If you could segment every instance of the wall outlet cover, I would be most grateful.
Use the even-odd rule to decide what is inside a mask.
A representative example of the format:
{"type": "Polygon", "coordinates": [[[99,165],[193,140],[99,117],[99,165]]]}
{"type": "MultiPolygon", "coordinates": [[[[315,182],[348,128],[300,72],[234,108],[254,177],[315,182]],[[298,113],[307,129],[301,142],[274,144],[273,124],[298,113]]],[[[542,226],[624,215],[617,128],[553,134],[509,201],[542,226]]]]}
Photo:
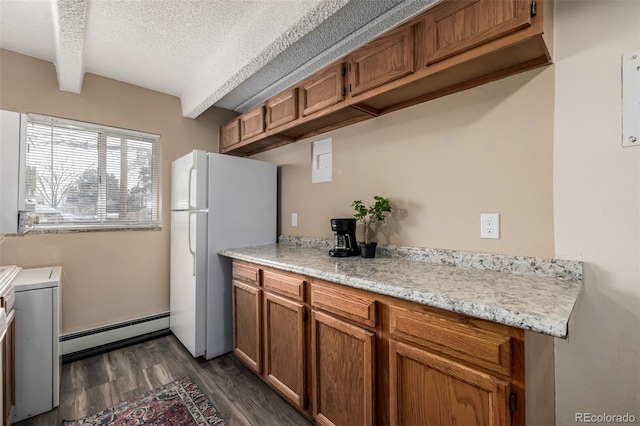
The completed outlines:
{"type": "Polygon", "coordinates": [[[480,237],[487,239],[500,239],[500,222],[499,213],[492,213],[490,214],[481,214],[481,233],[480,237]]]}

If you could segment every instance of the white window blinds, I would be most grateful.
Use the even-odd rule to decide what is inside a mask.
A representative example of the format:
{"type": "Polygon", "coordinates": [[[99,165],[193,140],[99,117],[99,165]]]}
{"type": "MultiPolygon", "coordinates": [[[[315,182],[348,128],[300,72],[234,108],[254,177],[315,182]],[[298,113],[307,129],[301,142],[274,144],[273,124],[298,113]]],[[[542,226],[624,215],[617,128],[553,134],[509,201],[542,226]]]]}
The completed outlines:
{"type": "Polygon", "coordinates": [[[159,136],[150,134],[37,115],[29,115],[27,130],[26,165],[26,206],[32,206],[36,215],[35,229],[81,229],[158,227],[160,223],[159,210],[159,136]]]}

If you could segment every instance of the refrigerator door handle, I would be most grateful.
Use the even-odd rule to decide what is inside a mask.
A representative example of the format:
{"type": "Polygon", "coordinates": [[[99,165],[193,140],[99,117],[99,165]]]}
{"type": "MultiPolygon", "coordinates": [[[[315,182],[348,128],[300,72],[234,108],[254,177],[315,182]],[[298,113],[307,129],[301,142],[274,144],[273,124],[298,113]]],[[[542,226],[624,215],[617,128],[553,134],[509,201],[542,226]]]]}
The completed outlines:
{"type": "Polygon", "coordinates": [[[191,189],[192,187],[192,177],[194,172],[197,172],[196,164],[196,160],[195,155],[193,161],[192,165],[189,170],[188,179],[188,184],[187,199],[188,209],[194,209],[197,207],[194,205],[192,205],[191,189]]]}
{"type": "Polygon", "coordinates": [[[192,273],[194,277],[196,274],[196,253],[192,245],[192,241],[191,222],[192,216],[196,214],[198,212],[194,211],[189,211],[188,216],[188,247],[193,259],[193,266],[192,273]]]}

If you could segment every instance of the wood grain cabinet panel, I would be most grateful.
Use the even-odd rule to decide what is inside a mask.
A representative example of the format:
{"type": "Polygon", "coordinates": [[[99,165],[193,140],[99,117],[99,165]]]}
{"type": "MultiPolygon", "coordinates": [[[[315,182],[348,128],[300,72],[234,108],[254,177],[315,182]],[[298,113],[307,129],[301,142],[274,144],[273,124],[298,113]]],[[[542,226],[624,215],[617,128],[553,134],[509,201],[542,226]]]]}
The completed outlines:
{"type": "MultiPolygon", "coordinates": [[[[6,319],[7,323],[7,329],[3,336],[0,337],[0,342],[2,376],[1,384],[2,388],[2,419],[0,419],[0,425],[5,426],[11,425],[16,402],[15,385],[15,310],[11,311],[6,319]]],[[[4,302],[2,307],[4,310],[4,302]]]]}
{"type": "Polygon", "coordinates": [[[345,88],[344,77],[346,64],[341,61],[328,67],[316,73],[302,81],[300,85],[300,107],[301,115],[305,117],[344,101],[345,97],[345,88]]]}
{"type": "Polygon", "coordinates": [[[339,315],[361,324],[372,327],[376,327],[376,303],[374,298],[366,296],[361,293],[342,289],[338,289],[324,285],[313,284],[311,287],[311,305],[316,308],[339,315]]]}
{"type": "Polygon", "coordinates": [[[531,25],[530,6],[532,2],[523,0],[458,0],[443,2],[427,12],[425,17],[426,21],[426,65],[432,64],[531,25]]]}
{"type": "Polygon", "coordinates": [[[266,104],[266,115],[267,129],[270,130],[277,128],[298,118],[298,88],[292,88],[294,89],[287,90],[268,100],[266,104]]]}
{"type": "Polygon", "coordinates": [[[314,310],[312,314],[312,369],[313,409],[316,423],[320,425],[351,426],[375,425],[375,407],[374,400],[375,378],[375,333],[314,310]]]}
{"type": "Polygon", "coordinates": [[[349,55],[349,80],[350,96],[354,96],[405,76],[414,71],[414,43],[413,26],[406,26],[393,31],[349,55]]]}
{"type": "Polygon", "coordinates": [[[221,151],[227,149],[240,142],[240,119],[236,119],[222,126],[221,127],[220,137],[221,143],[221,151]]]}
{"type": "Polygon", "coordinates": [[[250,368],[259,374],[262,372],[262,337],[261,327],[262,322],[261,318],[262,308],[262,290],[256,287],[234,280],[232,297],[233,301],[233,339],[234,353],[250,368]]]}
{"type": "Polygon", "coordinates": [[[262,104],[240,116],[241,132],[241,140],[246,140],[264,133],[266,129],[265,120],[265,105],[262,104]]]}
{"type": "MultiPolygon", "coordinates": [[[[449,315],[437,315],[429,311],[416,311],[397,306],[389,305],[390,337],[397,339],[401,339],[424,346],[498,373],[507,376],[511,374],[511,337],[507,326],[494,325],[492,330],[481,328],[472,322],[469,318],[453,314],[449,315]]],[[[486,324],[484,321],[478,324],[486,324]]]]}
{"type": "Polygon", "coordinates": [[[233,279],[244,281],[248,283],[256,286],[260,285],[259,278],[259,268],[255,265],[248,263],[237,261],[233,261],[233,279]]]}
{"type": "Polygon", "coordinates": [[[304,288],[305,282],[304,277],[299,275],[270,269],[265,269],[263,272],[263,285],[265,289],[293,299],[301,301],[305,301],[305,293],[304,288]]]}
{"type": "Polygon", "coordinates": [[[294,404],[302,409],[306,409],[306,345],[305,308],[304,304],[286,299],[276,295],[265,292],[264,297],[264,372],[267,382],[282,393],[294,404]]]}
{"type": "Polygon", "coordinates": [[[509,383],[493,376],[432,353],[390,339],[389,345],[390,357],[390,380],[391,425],[414,426],[452,426],[457,425],[474,426],[506,426],[510,423],[509,404],[509,383]]]}

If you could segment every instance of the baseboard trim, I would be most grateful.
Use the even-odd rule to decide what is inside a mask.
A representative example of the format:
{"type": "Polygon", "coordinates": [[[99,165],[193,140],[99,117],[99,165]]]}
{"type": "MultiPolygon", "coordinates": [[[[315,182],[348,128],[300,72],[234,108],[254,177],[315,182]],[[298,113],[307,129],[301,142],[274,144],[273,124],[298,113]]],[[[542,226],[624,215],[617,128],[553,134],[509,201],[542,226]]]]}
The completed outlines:
{"type": "Polygon", "coordinates": [[[67,354],[61,356],[61,362],[64,364],[80,360],[86,358],[98,355],[114,350],[119,349],[136,344],[141,343],[172,334],[169,328],[166,329],[157,331],[106,344],[99,346],[82,350],[67,354]]]}
{"type": "Polygon", "coordinates": [[[77,353],[88,353],[95,349],[102,353],[116,347],[110,346],[122,342],[128,342],[127,345],[138,343],[134,339],[142,338],[144,341],[154,337],[154,333],[164,333],[163,335],[169,334],[169,312],[159,314],[79,332],[63,335],[60,339],[60,352],[64,360],[77,353]]]}

